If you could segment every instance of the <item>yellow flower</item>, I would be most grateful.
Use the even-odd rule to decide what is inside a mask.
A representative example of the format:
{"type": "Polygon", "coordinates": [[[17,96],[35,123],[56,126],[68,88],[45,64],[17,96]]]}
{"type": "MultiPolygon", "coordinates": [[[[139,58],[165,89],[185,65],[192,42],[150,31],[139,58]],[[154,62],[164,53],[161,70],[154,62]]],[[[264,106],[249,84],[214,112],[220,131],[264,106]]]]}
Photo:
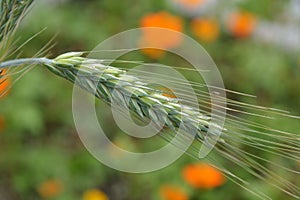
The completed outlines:
{"type": "Polygon", "coordinates": [[[86,190],[88,191],[84,192],[83,196],[83,200],[107,200],[109,199],[105,193],[97,189],[89,189],[91,190],[86,190]]]}

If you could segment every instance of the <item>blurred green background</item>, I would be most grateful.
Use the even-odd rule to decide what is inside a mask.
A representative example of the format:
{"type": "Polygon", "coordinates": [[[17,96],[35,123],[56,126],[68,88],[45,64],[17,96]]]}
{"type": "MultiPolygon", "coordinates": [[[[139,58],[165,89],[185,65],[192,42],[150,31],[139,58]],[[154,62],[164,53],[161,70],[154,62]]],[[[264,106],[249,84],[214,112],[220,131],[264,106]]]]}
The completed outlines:
{"type": "MultiPolygon", "coordinates": [[[[19,45],[38,31],[47,28],[22,49],[22,57],[31,57],[55,35],[55,45],[49,52],[52,57],[69,51],[92,50],[96,45],[110,36],[129,29],[140,27],[141,20],[150,13],[164,11],[181,19],[183,24],[182,32],[194,38],[202,44],[214,60],[222,74],[226,88],[256,95],[256,99],[250,101],[255,104],[279,108],[290,111],[296,115],[300,115],[300,95],[299,91],[300,77],[300,65],[299,48],[289,47],[288,40],[300,27],[300,21],[290,10],[292,1],[248,0],[221,2],[213,0],[210,6],[192,4],[198,1],[182,1],[181,4],[174,0],[164,1],[149,0],[145,1],[132,0],[128,1],[106,0],[67,0],[63,1],[40,1],[31,10],[19,28],[17,35],[19,45]],[[226,17],[241,10],[255,16],[256,24],[253,30],[240,30],[245,34],[241,37],[236,30],[227,26],[226,17]],[[203,28],[197,35],[190,25],[196,18],[213,19],[218,28],[203,28]],[[280,27],[289,23],[293,28],[290,34],[274,32],[265,25],[269,24],[280,27]],[[189,4],[198,5],[199,9],[190,9],[189,4]],[[266,40],[264,35],[271,38],[275,36],[280,39],[266,40]],[[215,34],[214,38],[206,39],[210,34],[215,34]]],[[[167,168],[147,174],[131,174],[119,172],[103,165],[91,156],[80,141],[75,129],[72,116],[72,84],[53,75],[43,68],[35,67],[13,86],[8,96],[1,99],[0,120],[0,200],[42,199],[65,200],[83,199],[88,200],[99,200],[107,198],[115,200],[145,200],[168,199],[160,193],[162,185],[173,185],[180,188],[185,192],[188,199],[258,199],[236,185],[227,180],[221,187],[206,189],[194,189],[183,180],[182,168],[195,160],[185,155],[167,168]]],[[[117,128],[107,128],[108,134],[115,135],[115,143],[143,150],[135,141],[127,137],[117,128]]],[[[288,131],[299,132],[300,125],[297,120],[282,118],[279,124],[276,120],[267,123],[268,125],[288,131]]],[[[171,57],[167,55],[156,59],[140,51],[135,59],[150,62],[168,62],[171,57]]],[[[113,119],[106,105],[102,105],[101,118],[103,124],[111,124],[113,119]]],[[[270,190],[273,199],[288,199],[289,197],[277,191],[270,190]]],[[[246,17],[236,29],[245,29],[250,19],[246,17]]],[[[228,97],[243,101],[249,101],[241,97],[232,95],[228,97]]],[[[259,187],[261,183],[256,182],[254,187],[259,187]]],[[[174,200],[184,200],[184,198],[174,198],[174,200]]]]}

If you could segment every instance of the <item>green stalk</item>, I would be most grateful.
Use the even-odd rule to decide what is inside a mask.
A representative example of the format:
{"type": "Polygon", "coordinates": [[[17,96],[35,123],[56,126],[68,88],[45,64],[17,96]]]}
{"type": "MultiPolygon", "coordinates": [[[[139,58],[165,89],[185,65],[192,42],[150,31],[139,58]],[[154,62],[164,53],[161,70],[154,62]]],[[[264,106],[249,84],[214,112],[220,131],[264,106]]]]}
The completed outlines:
{"type": "Polygon", "coordinates": [[[42,65],[52,64],[53,61],[51,59],[45,58],[21,58],[23,59],[19,59],[11,60],[0,63],[0,69],[4,68],[17,67],[23,65],[33,65],[37,64],[42,65]]]}

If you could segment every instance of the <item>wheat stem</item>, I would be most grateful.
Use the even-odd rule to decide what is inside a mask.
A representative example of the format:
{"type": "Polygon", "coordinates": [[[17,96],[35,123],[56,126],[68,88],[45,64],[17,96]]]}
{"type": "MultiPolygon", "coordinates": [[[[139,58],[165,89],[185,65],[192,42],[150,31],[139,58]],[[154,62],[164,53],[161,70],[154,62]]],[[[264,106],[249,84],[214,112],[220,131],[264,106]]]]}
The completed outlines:
{"type": "Polygon", "coordinates": [[[44,65],[48,65],[53,64],[53,61],[51,59],[45,58],[21,58],[23,59],[19,59],[11,60],[0,63],[0,69],[4,68],[13,67],[17,67],[23,65],[31,65],[35,64],[44,65]]]}

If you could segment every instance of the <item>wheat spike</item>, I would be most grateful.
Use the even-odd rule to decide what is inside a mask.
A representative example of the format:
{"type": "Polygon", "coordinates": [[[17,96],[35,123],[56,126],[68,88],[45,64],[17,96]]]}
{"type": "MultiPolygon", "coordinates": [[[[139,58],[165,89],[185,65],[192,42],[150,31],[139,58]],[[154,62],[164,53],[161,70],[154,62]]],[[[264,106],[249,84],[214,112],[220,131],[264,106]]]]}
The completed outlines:
{"type": "Polygon", "coordinates": [[[162,123],[174,131],[181,127],[186,132],[191,134],[191,136],[197,136],[198,140],[203,140],[205,135],[208,131],[210,124],[210,118],[198,112],[196,108],[183,105],[179,98],[168,97],[168,95],[164,95],[167,91],[160,90],[152,87],[142,80],[131,75],[126,74],[126,71],[115,67],[103,65],[100,60],[92,59],[81,57],[83,53],[79,52],[71,52],[59,56],[53,60],[45,58],[37,58],[19,59],[0,63],[0,69],[14,66],[38,64],[46,66],[53,73],[77,85],[83,89],[93,94],[98,98],[107,103],[110,104],[114,101],[122,107],[128,108],[133,113],[143,121],[152,120],[158,127],[162,123]]]}
{"type": "Polygon", "coordinates": [[[127,108],[131,111],[143,121],[149,119],[153,121],[158,127],[162,122],[169,128],[173,130],[178,129],[183,122],[185,125],[183,127],[184,131],[191,133],[193,129],[199,138],[203,139],[203,134],[207,133],[209,125],[211,119],[198,112],[194,108],[187,106],[183,106],[179,99],[169,97],[163,94],[167,92],[150,87],[148,83],[138,78],[128,74],[126,71],[118,68],[101,64],[99,60],[91,59],[80,57],[82,53],[78,53],[69,53],[56,57],[52,62],[47,64],[48,69],[57,75],[66,79],[77,85],[87,91],[93,94],[98,98],[109,104],[113,101],[120,105],[119,106],[127,108]]]}

